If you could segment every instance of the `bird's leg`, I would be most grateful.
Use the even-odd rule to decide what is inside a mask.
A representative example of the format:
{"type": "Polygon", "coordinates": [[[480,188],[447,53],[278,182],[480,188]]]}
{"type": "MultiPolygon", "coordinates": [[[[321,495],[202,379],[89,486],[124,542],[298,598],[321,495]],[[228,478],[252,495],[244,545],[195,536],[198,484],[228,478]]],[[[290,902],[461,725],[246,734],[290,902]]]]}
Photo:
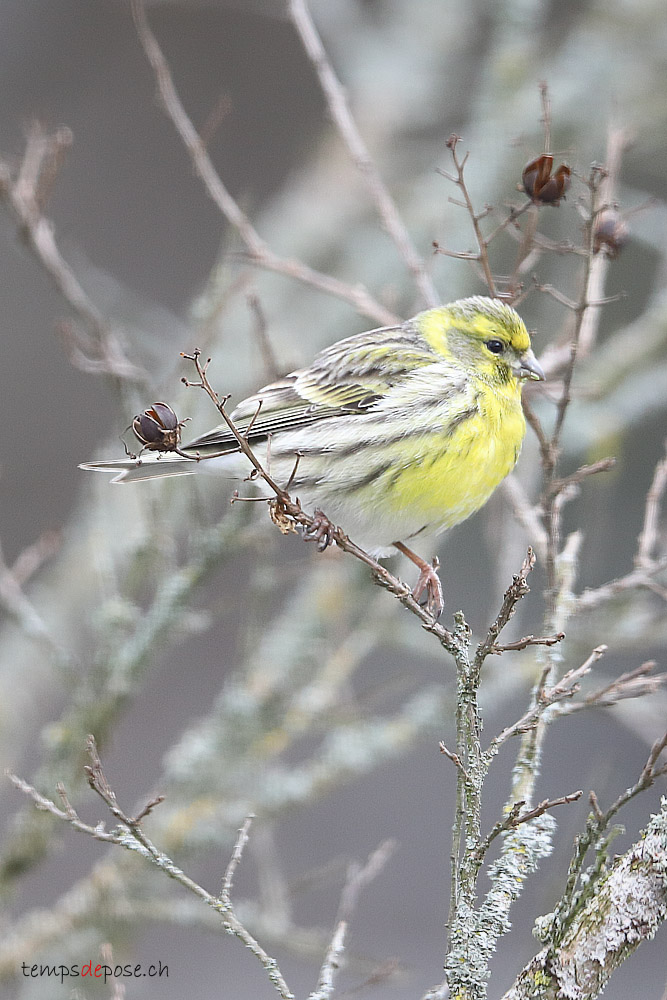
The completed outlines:
{"type": "Polygon", "coordinates": [[[436,556],[430,564],[415,553],[401,542],[393,542],[394,546],[421,570],[416,584],[412,591],[413,598],[419,602],[422,596],[426,593],[426,606],[435,619],[441,615],[444,606],[444,597],[441,582],[438,575],[439,561],[436,556]]]}
{"type": "Polygon", "coordinates": [[[314,541],[317,545],[318,551],[322,552],[333,543],[334,539],[335,526],[320,509],[314,511],[313,520],[312,525],[303,530],[303,537],[305,541],[314,541]]]}

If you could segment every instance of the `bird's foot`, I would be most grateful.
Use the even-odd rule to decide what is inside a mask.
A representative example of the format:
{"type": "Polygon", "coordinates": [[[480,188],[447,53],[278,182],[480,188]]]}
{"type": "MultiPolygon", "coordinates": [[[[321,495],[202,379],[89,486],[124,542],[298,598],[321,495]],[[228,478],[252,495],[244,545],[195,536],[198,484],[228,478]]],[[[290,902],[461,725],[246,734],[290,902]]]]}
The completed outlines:
{"type": "Polygon", "coordinates": [[[412,595],[418,603],[424,603],[434,619],[439,618],[444,608],[444,596],[441,582],[438,574],[439,560],[435,556],[431,565],[425,562],[417,581],[412,591],[412,595]]]}
{"type": "Polygon", "coordinates": [[[438,574],[439,560],[435,556],[431,564],[423,559],[402,543],[395,541],[394,546],[415,564],[421,570],[418,579],[412,591],[413,598],[419,603],[423,603],[434,619],[439,618],[444,608],[444,597],[441,582],[438,574]]]}
{"type": "Polygon", "coordinates": [[[318,551],[322,552],[334,542],[334,534],[337,528],[320,509],[314,511],[313,524],[303,530],[303,537],[305,541],[315,541],[318,551]]]}

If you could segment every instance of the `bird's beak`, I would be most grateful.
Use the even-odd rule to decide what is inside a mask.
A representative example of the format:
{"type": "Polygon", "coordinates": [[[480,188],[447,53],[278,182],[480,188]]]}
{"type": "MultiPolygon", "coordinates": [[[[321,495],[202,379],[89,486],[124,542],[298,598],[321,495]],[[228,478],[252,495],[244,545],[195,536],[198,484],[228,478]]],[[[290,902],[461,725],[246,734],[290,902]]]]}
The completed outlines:
{"type": "Polygon", "coordinates": [[[529,348],[517,361],[512,367],[517,378],[531,378],[529,379],[544,381],[545,377],[544,371],[535,357],[533,351],[529,348]]]}

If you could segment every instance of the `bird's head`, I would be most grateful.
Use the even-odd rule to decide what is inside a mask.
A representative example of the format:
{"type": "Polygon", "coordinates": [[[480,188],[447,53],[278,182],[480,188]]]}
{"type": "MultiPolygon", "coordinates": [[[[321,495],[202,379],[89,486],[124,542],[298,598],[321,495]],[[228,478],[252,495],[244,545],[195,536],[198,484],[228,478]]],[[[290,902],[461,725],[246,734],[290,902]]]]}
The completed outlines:
{"type": "Polygon", "coordinates": [[[497,299],[477,296],[453,302],[445,306],[422,313],[417,319],[420,332],[435,352],[460,365],[468,372],[488,382],[501,384],[524,379],[544,380],[545,376],[531,349],[530,337],[523,321],[513,308],[497,299]]]}

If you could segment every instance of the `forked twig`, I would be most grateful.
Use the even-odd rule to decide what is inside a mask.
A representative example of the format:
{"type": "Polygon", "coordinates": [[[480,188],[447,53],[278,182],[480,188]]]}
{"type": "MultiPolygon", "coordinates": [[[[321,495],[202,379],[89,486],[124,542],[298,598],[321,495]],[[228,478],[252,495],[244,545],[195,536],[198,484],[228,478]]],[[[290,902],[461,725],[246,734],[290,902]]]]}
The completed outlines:
{"type": "Polygon", "coordinates": [[[637,795],[652,785],[659,776],[667,773],[667,763],[660,764],[659,759],[667,746],[667,732],[653,744],[637,781],[623,792],[605,812],[601,809],[594,791],[589,794],[591,809],[584,832],[576,838],[574,855],[571,861],[566,888],[554,912],[549,937],[548,955],[555,954],[576,913],[595,891],[600,878],[604,872],[610,843],[618,829],[608,832],[611,821],[619,811],[623,807],[637,795]],[[596,852],[596,858],[583,879],[583,867],[587,853],[592,847],[596,852]]]}
{"type": "Polygon", "coordinates": [[[559,710],[560,714],[568,714],[591,707],[608,707],[616,704],[620,701],[649,695],[654,693],[663,685],[667,683],[667,673],[653,674],[656,666],[655,661],[648,661],[631,670],[626,672],[599,689],[595,690],[580,700],[561,704],[559,710]]]}
{"type": "MultiPolygon", "coordinates": [[[[479,669],[487,655],[501,651],[497,644],[497,638],[513,616],[517,605],[522,598],[529,593],[527,578],[535,565],[536,557],[531,547],[529,547],[521,568],[518,574],[514,575],[512,583],[505,593],[501,608],[496,618],[489,628],[485,640],[478,646],[475,656],[475,662],[479,669]]],[[[515,648],[524,648],[533,642],[533,637],[527,637],[523,646],[519,645],[515,648]]],[[[560,641],[559,638],[552,641],[560,641]]]]}
{"type": "Polygon", "coordinates": [[[298,33],[308,57],[314,66],[332,118],[355,164],[363,178],[383,224],[411,274],[426,305],[432,307],[439,305],[440,299],[419,255],[401,219],[395,204],[368,150],[352,116],[344,90],[334,71],[309,12],[306,0],[288,0],[289,15],[298,33]]]}
{"type": "Polygon", "coordinates": [[[579,682],[592,668],[595,663],[605,654],[607,647],[602,645],[595,648],[587,659],[580,666],[569,671],[555,684],[548,686],[547,682],[550,667],[546,667],[538,684],[535,702],[524,714],[521,718],[503,730],[490,743],[486,754],[495,754],[500,747],[511,738],[534,729],[547,710],[561,701],[572,698],[579,691],[579,682]]]}
{"type": "Polygon", "coordinates": [[[163,107],[176,129],[189,154],[196,173],[202,181],[210,197],[226,219],[238,232],[247,250],[251,262],[266,269],[293,279],[349,302],[361,313],[384,325],[394,325],[398,320],[394,314],[383,306],[360,284],[350,285],[331,276],[314,270],[296,259],[281,257],[272,251],[259,235],[247,216],[229,192],[214,167],[205,145],[185,109],[176,90],[167,61],[149,25],[142,0],[131,0],[131,7],[137,34],[154,73],[163,107]]]}
{"type": "Polygon", "coordinates": [[[358,898],[363,888],[376,878],[398,846],[394,840],[387,840],[381,844],[369,857],[364,865],[354,863],[349,866],[347,877],[341,896],[337,923],[318,978],[318,987],[309,995],[309,1000],[328,1000],[333,995],[335,974],[339,967],[344,948],[349,921],[356,907],[358,898]]]}
{"type": "Polygon", "coordinates": [[[637,589],[648,589],[655,593],[663,600],[667,601],[667,589],[656,582],[655,577],[667,569],[667,553],[653,556],[658,541],[661,503],[667,486],[667,456],[657,463],[650,488],[647,492],[642,527],[638,538],[633,570],[623,576],[593,589],[586,589],[578,598],[578,607],[582,609],[595,608],[625,592],[637,589]]]}
{"type": "Polygon", "coordinates": [[[243,826],[225,873],[220,897],[214,896],[188,876],[166,855],[155,846],[142,829],[141,822],[150,811],[163,800],[162,796],[155,797],[134,818],[128,815],[120,808],[115,794],[104,773],[94,737],[88,736],[87,749],[90,762],[85,768],[90,786],[103,800],[120,825],[116,830],[106,831],[102,823],[92,826],[81,821],[68,799],[62,785],[57,790],[65,808],[56,807],[55,803],[13,774],[8,774],[12,783],[32,800],[37,807],[68,823],[75,829],[99,840],[121,846],[150,860],[167,875],[201,899],[221,915],[225,928],[241,940],[260,962],[272,983],[283,1000],[294,1000],[294,996],[282,975],[275,959],[266,952],[237,917],[230,899],[232,880],[245,846],[250,817],[243,826]]]}
{"type": "Polygon", "coordinates": [[[492,842],[501,834],[539,817],[548,811],[561,805],[573,803],[581,798],[583,790],[578,791],[553,799],[546,799],[542,801],[535,807],[522,812],[525,802],[521,801],[514,803],[505,817],[496,823],[475,849],[475,856],[479,861],[483,860],[492,842]]]}
{"type": "Polygon", "coordinates": [[[485,239],[479,224],[485,213],[481,214],[476,213],[465,180],[465,168],[468,158],[468,153],[460,160],[456,149],[461,136],[452,134],[447,141],[447,146],[451,152],[453,162],[456,170],[456,174],[450,174],[444,171],[439,171],[460,188],[464,199],[464,205],[471,219],[478,247],[478,253],[470,256],[481,265],[488,290],[491,296],[497,296],[496,285],[491,268],[488,253],[488,240],[485,239]]]}
{"type": "Polygon", "coordinates": [[[0,197],[8,206],[19,228],[19,232],[58,290],[80,321],[80,327],[68,323],[65,344],[73,364],[83,370],[106,375],[143,386],[147,384],[147,374],[127,358],[117,334],[85,291],[72,269],[63,256],[56,240],[53,223],[43,215],[43,211],[66,150],[73,140],[69,129],[61,128],[52,135],[47,134],[37,122],[29,129],[23,159],[15,180],[6,162],[0,160],[0,197]]]}

